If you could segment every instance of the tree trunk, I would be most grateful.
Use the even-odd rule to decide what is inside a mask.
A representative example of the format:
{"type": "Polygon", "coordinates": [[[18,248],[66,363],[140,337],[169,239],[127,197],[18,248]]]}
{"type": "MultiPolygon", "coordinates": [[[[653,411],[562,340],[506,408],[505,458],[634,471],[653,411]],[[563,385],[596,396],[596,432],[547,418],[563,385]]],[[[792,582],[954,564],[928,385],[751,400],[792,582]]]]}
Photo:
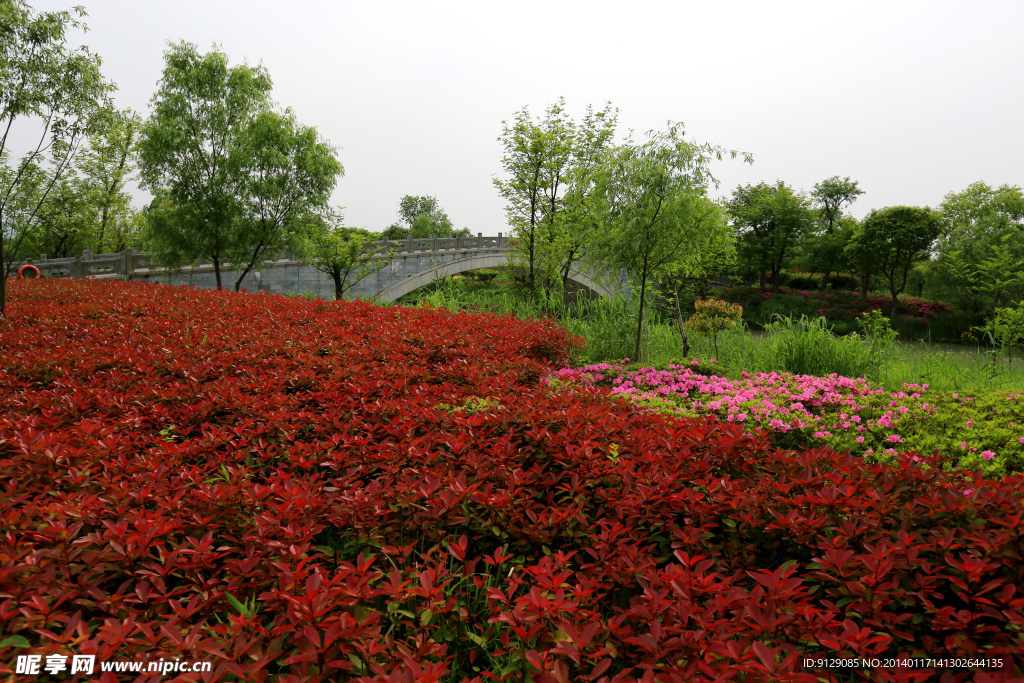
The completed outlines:
{"type": "Polygon", "coordinates": [[[683,352],[684,358],[688,358],[690,348],[680,305],[678,287],[676,282],[673,278],[672,283],[673,288],[675,305],[677,316],[677,321],[683,345],[683,352]]]}
{"type": "Polygon", "coordinates": [[[246,275],[249,273],[263,248],[258,245],[254,252],[249,262],[237,280],[234,287],[234,291],[237,292],[240,290],[241,283],[246,275]]]}
{"type": "Polygon", "coordinates": [[[105,204],[101,216],[101,220],[99,234],[96,240],[96,253],[103,253],[103,245],[108,219],[109,206],[105,204]]]}
{"type": "Polygon", "coordinates": [[[759,272],[759,288],[764,289],[766,285],[766,270],[762,267],[759,272]]]}
{"type": "Polygon", "coordinates": [[[3,231],[3,225],[0,221],[0,323],[5,319],[6,309],[6,283],[8,271],[4,250],[3,231]]]}
{"type": "Polygon", "coordinates": [[[339,269],[334,269],[331,274],[335,287],[335,300],[342,300],[344,294],[343,283],[339,269]]]}
{"type": "Polygon", "coordinates": [[[648,258],[645,254],[641,286],[637,330],[635,348],[635,353],[634,362],[640,363],[640,353],[643,315],[644,311],[644,306],[646,287],[648,258]]]}
{"type": "Polygon", "coordinates": [[[892,295],[892,305],[890,319],[891,321],[895,321],[897,317],[898,307],[899,304],[897,296],[894,292],[892,295]]]}
{"type": "Polygon", "coordinates": [[[212,259],[215,272],[216,286],[217,291],[222,289],[222,283],[219,258],[215,257],[212,259]]]}
{"type": "Polygon", "coordinates": [[[861,277],[861,288],[862,298],[866,299],[868,295],[868,292],[870,284],[870,274],[864,273],[861,277]]]}

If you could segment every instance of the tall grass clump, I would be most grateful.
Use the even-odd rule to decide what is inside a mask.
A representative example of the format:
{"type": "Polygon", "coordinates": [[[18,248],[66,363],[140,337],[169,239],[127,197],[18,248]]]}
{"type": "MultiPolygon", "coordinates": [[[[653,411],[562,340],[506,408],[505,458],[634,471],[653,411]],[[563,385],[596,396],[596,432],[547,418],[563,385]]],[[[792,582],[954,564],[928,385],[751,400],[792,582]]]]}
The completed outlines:
{"type": "Polygon", "coordinates": [[[879,370],[873,346],[864,342],[859,335],[854,334],[844,337],[835,336],[824,318],[792,317],[777,316],[764,327],[768,335],[758,350],[757,364],[766,372],[776,371],[802,375],[826,376],[833,373],[847,377],[861,377],[873,380],[879,379],[879,370]]]}

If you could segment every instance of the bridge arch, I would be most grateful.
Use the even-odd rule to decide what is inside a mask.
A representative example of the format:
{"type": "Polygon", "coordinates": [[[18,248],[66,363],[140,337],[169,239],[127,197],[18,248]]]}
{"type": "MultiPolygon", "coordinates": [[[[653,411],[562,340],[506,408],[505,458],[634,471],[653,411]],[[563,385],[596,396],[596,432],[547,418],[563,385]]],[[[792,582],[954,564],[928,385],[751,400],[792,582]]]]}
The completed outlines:
{"type": "MultiPolygon", "coordinates": [[[[490,268],[509,264],[506,253],[473,255],[463,258],[439,264],[386,287],[375,298],[383,303],[393,301],[419,288],[429,284],[438,278],[451,276],[462,272],[484,268],[490,268]]],[[[573,281],[592,290],[601,296],[608,297],[614,294],[610,289],[583,273],[574,272],[568,277],[573,281]]]]}

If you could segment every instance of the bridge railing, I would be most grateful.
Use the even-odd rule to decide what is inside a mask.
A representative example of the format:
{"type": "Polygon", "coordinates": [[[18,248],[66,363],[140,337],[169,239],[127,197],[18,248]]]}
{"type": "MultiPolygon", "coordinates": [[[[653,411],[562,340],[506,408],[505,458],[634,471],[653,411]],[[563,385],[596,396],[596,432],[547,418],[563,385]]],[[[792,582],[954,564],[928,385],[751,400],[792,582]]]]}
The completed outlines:
{"type": "MultiPolygon", "coordinates": [[[[50,259],[45,254],[36,259],[27,259],[13,268],[15,272],[20,265],[31,264],[38,268],[42,277],[63,277],[81,279],[100,276],[108,278],[125,277],[137,271],[152,272],[166,270],[151,263],[151,254],[129,249],[122,252],[107,254],[95,254],[89,249],[73,257],[50,259]]],[[[368,253],[386,253],[392,250],[395,255],[454,250],[506,250],[516,242],[499,233],[497,237],[485,237],[479,232],[477,236],[463,236],[448,238],[433,237],[399,240],[381,240],[368,243],[368,253]]],[[[289,251],[285,251],[270,262],[299,262],[297,255],[289,251]]],[[[212,264],[196,264],[197,268],[212,267],[212,264]]]]}

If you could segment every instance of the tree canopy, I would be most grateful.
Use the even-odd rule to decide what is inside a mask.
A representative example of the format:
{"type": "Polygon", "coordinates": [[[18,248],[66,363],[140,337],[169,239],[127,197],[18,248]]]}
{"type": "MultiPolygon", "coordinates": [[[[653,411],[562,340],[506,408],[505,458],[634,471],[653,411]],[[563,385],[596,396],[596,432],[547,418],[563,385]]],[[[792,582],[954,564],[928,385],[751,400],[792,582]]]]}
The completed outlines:
{"type": "Polygon", "coordinates": [[[171,45],[164,54],[165,66],[157,91],[151,100],[152,113],[143,126],[139,147],[141,186],[152,191],[166,190],[166,198],[174,208],[179,220],[155,222],[152,242],[156,259],[169,265],[208,259],[214,265],[217,287],[221,288],[221,266],[226,263],[241,261],[248,250],[239,238],[238,199],[244,184],[237,169],[244,168],[241,134],[252,119],[270,108],[271,78],[264,68],[241,65],[229,67],[227,55],[217,49],[201,55],[194,44],[182,41],[171,45]]]}
{"type": "Polygon", "coordinates": [[[308,225],[306,216],[326,208],[338,177],[343,174],[343,166],[336,160],[334,148],[319,139],[316,129],[298,123],[290,109],[281,114],[271,111],[263,111],[253,118],[241,133],[238,147],[246,153],[240,156],[241,167],[235,170],[241,180],[238,199],[239,241],[248,247],[249,255],[235,283],[236,292],[249,271],[268,256],[295,244],[295,235],[308,225]]]}
{"type": "Polygon", "coordinates": [[[99,58],[83,47],[73,50],[66,46],[66,34],[70,29],[86,27],[80,20],[85,14],[81,7],[66,11],[35,13],[23,0],[8,0],[0,5],[0,118],[5,131],[0,141],[0,303],[0,319],[6,311],[6,279],[15,260],[22,256],[21,246],[38,225],[39,212],[51,192],[67,173],[82,142],[95,124],[97,112],[107,105],[109,92],[115,87],[102,79],[99,58]],[[12,127],[19,121],[42,128],[34,137],[39,143],[19,158],[8,146],[12,127]]]}
{"type": "Polygon", "coordinates": [[[607,150],[597,162],[592,175],[594,190],[589,202],[594,222],[599,226],[588,243],[588,258],[613,268],[624,268],[632,277],[639,290],[639,303],[634,357],[639,359],[644,309],[648,283],[655,274],[670,266],[677,272],[686,272],[697,268],[702,258],[701,245],[718,240],[714,233],[721,231],[720,214],[705,196],[709,185],[717,184],[710,171],[710,162],[726,155],[734,157],[741,153],[706,144],[685,141],[683,124],[670,124],[666,132],[649,132],[647,142],[638,144],[631,143],[607,150]]]}
{"type": "Polygon", "coordinates": [[[931,287],[958,305],[971,311],[979,322],[982,317],[995,315],[995,304],[1000,298],[1018,300],[1024,299],[1024,282],[1017,274],[1024,274],[1024,192],[1017,186],[1004,185],[996,188],[982,182],[974,182],[963,191],[948,193],[939,207],[943,230],[934,246],[937,258],[932,266],[931,287]]]}
{"type": "Polygon", "coordinates": [[[589,106],[581,123],[577,124],[565,113],[565,98],[559,98],[539,120],[533,120],[526,106],[517,112],[512,122],[504,121],[502,133],[498,139],[504,147],[502,162],[507,178],[493,178],[493,183],[507,203],[506,215],[520,246],[509,255],[510,261],[525,268],[527,286],[534,295],[541,281],[548,288],[559,282],[564,285],[575,262],[580,258],[587,233],[589,210],[585,205],[586,196],[593,188],[591,171],[599,156],[611,143],[617,123],[617,110],[609,103],[599,112],[589,106]]]}
{"type": "Polygon", "coordinates": [[[290,244],[291,234],[309,222],[298,218],[324,208],[343,169],[330,145],[320,139],[315,129],[298,123],[290,110],[275,112],[270,98],[272,81],[264,66],[228,65],[228,56],[218,49],[201,55],[194,44],[178,42],[165,51],[165,70],[152,103],[153,112],[143,127],[139,148],[140,170],[144,188],[162,192],[161,210],[173,211],[174,220],[151,220],[150,241],[156,259],[171,266],[206,259],[213,264],[218,289],[222,286],[221,269],[226,264],[239,265],[241,274],[234,284],[236,291],[249,271],[290,244]]]}
{"type": "Polygon", "coordinates": [[[737,187],[727,205],[738,234],[737,250],[740,256],[757,265],[761,287],[765,287],[766,273],[771,274],[773,292],[778,290],[781,270],[795,255],[801,242],[813,229],[814,215],[808,199],[790,188],[781,180],[774,185],[764,183],[737,187]]]}
{"type": "Polygon", "coordinates": [[[942,230],[939,216],[928,207],[895,206],[871,211],[865,218],[853,240],[855,246],[874,266],[873,271],[878,273],[888,282],[892,303],[891,318],[895,319],[898,308],[898,296],[906,287],[908,273],[915,262],[926,257],[933,243],[942,230]]]}
{"type": "Polygon", "coordinates": [[[435,196],[424,196],[404,195],[399,202],[399,221],[388,227],[382,234],[382,238],[393,240],[405,239],[410,237],[420,239],[432,236],[441,237],[468,236],[471,232],[466,228],[455,230],[451,221],[435,196]]]}

